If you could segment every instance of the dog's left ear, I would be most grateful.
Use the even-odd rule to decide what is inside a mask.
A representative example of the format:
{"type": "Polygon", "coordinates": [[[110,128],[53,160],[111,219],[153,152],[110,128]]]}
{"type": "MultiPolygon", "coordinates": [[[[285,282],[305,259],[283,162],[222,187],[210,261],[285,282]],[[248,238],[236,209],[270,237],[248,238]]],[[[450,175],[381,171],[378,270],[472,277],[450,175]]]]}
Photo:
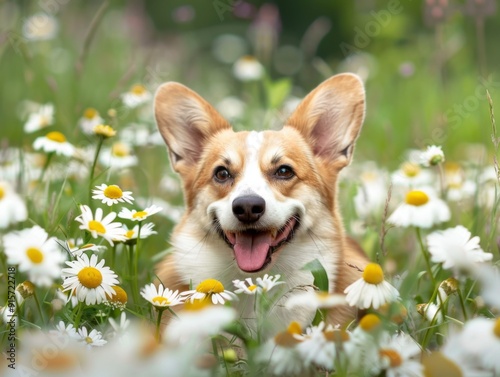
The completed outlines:
{"type": "Polygon", "coordinates": [[[287,121],[286,125],[296,128],[305,138],[311,146],[315,155],[327,162],[335,162],[339,168],[348,165],[352,157],[355,142],[360,132],[364,118],[365,110],[365,93],[363,84],[360,78],[353,74],[340,74],[327,79],[307,95],[287,121]]]}

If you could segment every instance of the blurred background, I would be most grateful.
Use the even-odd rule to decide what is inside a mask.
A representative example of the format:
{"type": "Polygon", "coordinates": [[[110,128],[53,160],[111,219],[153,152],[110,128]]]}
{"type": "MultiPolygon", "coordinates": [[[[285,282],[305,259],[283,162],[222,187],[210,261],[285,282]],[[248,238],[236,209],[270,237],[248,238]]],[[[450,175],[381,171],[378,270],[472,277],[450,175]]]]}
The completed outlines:
{"type": "MultiPolygon", "coordinates": [[[[386,169],[397,169],[407,158],[408,150],[433,144],[442,145],[448,161],[481,165],[491,164],[495,149],[491,141],[492,127],[486,89],[490,91],[493,106],[500,103],[499,51],[497,37],[500,32],[498,5],[496,0],[378,0],[337,1],[313,0],[307,2],[223,0],[154,1],[0,0],[0,140],[3,152],[14,146],[29,154],[34,139],[45,131],[25,132],[22,125],[44,103],[54,107],[46,125],[65,134],[68,140],[83,149],[95,142],[82,128],[82,120],[98,117],[118,130],[123,144],[112,153],[137,156],[139,161],[116,172],[98,166],[103,174],[117,174],[122,185],[140,192],[150,203],[152,197],[162,197],[173,223],[178,220],[182,198],[175,176],[171,173],[162,141],[155,129],[151,99],[157,87],[164,81],[179,81],[200,93],[239,129],[279,128],[303,96],[329,76],[342,72],[355,72],[365,81],[367,93],[367,114],[364,128],[356,149],[355,162],[372,161],[386,169]]],[[[77,183],[67,193],[84,199],[87,193],[79,195],[77,183]]],[[[353,187],[347,194],[354,196],[353,187]]],[[[68,200],[69,209],[75,202],[68,200]]]]}
{"type": "MultiPolygon", "coordinates": [[[[281,79],[287,79],[290,86],[283,83],[277,92],[273,105],[279,112],[286,99],[300,98],[328,76],[339,72],[350,71],[360,74],[366,82],[368,99],[367,119],[357,154],[391,165],[406,148],[424,146],[430,143],[445,144],[444,151],[464,155],[453,147],[464,142],[488,143],[490,136],[488,104],[483,93],[488,87],[495,101],[500,83],[498,75],[499,52],[495,38],[500,32],[499,18],[496,0],[429,0],[425,1],[395,0],[387,1],[365,0],[342,2],[316,0],[308,2],[211,0],[205,1],[84,1],[68,0],[4,1],[0,2],[0,60],[2,135],[17,143],[21,142],[19,105],[25,100],[55,103],[56,124],[71,132],[85,107],[94,107],[105,113],[132,84],[141,83],[153,92],[160,82],[172,80],[179,81],[193,88],[215,104],[228,97],[237,97],[245,103],[259,100],[244,82],[233,75],[233,65],[241,56],[252,55],[263,65],[265,79],[274,83],[281,79]]],[[[237,123],[251,127],[267,122],[265,114],[252,112],[241,117],[237,123]]]]}

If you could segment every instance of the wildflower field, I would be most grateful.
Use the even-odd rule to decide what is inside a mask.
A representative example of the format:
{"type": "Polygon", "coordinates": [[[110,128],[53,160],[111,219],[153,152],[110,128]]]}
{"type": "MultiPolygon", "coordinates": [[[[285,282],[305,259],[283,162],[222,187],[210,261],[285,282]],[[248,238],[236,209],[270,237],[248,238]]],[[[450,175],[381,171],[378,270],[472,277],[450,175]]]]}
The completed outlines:
{"type": "Polygon", "coordinates": [[[500,30],[497,0],[324,2],[247,1],[169,2],[50,0],[24,1],[0,0],[0,376],[434,376],[500,376],[500,212],[499,136],[494,117],[500,110],[499,54],[496,38],[500,30]],[[169,237],[184,212],[181,182],[171,169],[164,140],[156,128],[152,103],[156,89],[165,81],[177,81],[193,89],[210,102],[238,130],[279,129],[303,97],[324,80],[340,72],[356,72],[366,85],[367,113],[352,163],[340,175],[338,203],[347,233],[359,242],[371,261],[343,295],[329,293],[324,269],[316,260],[303,267],[314,276],[315,288],[286,302],[288,310],[316,309],[312,323],[271,325],[270,311],[286,293],[287,276],[272,273],[242,274],[230,286],[221,284],[217,275],[199,282],[193,275],[191,290],[180,292],[163,285],[155,274],[155,265],[170,252],[169,237]],[[343,304],[359,308],[359,317],[348,323],[327,323],[327,314],[343,304]],[[244,301],[254,310],[255,323],[250,327],[239,309],[244,301]]]}

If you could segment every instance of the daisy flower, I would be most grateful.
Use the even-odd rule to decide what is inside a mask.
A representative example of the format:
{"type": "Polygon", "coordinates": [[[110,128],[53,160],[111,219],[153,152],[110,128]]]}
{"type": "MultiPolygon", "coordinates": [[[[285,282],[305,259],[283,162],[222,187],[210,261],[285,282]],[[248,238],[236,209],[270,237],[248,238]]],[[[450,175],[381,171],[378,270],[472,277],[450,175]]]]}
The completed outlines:
{"type": "Polygon", "coordinates": [[[0,181],[0,213],[2,214],[0,217],[0,229],[4,229],[8,227],[13,224],[27,220],[27,208],[24,202],[20,196],[16,193],[9,183],[4,181],[0,181]]]}
{"type": "Polygon", "coordinates": [[[95,187],[97,188],[91,191],[94,195],[91,197],[94,199],[101,200],[103,204],[107,204],[109,207],[120,202],[126,202],[131,204],[134,199],[131,191],[124,191],[117,185],[111,185],[104,184],[95,187]]]}
{"type": "Polygon", "coordinates": [[[112,295],[106,294],[106,301],[103,303],[106,305],[113,308],[113,309],[117,309],[124,310],[128,301],[128,296],[125,290],[119,286],[113,286],[111,287],[114,292],[112,295]]]}
{"type": "Polygon", "coordinates": [[[433,303],[425,303],[417,305],[417,312],[423,316],[426,320],[432,323],[441,324],[444,320],[444,315],[441,306],[433,303]]]}
{"type": "Polygon", "coordinates": [[[27,133],[31,133],[52,125],[54,122],[54,106],[51,104],[46,104],[44,105],[40,105],[37,111],[30,113],[27,121],[24,126],[24,131],[27,133]]]}
{"type": "Polygon", "coordinates": [[[406,162],[401,165],[400,169],[393,173],[391,177],[392,181],[395,186],[400,186],[410,188],[417,187],[430,184],[433,180],[433,176],[431,172],[425,169],[423,169],[416,163],[410,162],[406,162]]]}
{"type": "Polygon", "coordinates": [[[51,131],[46,136],[40,137],[34,140],[33,147],[36,150],[41,150],[47,153],[55,153],[58,155],[63,155],[69,157],[74,156],[75,148],[72,144],[67,141],[65,136],[61,132],[55,131],[51,131]]]}
{"type": "Polygon", "coordinates": [[[103,259],[98,263],[97,255],[93,255],[89,258],[86,254],[82,254],[82,256],[73,261],[67,261],[66,264],[70,267],[62,269],[62,277],[65,279],[63,283],[63,292],[68,291],[72,294],[76,293],[76,297],[80,302],[84,302],[88,305],[99,304],[107,299],[106,296],[112,296],[116,293],[112,287],[119,284],[116,274],[108,267],[104,266],[105,260],[103,259]]]}
{"type": "Polygon", "coordinates": [[[120,142],[117,142],[112,145],[112,147],[107,149],[103,149],[99,157],[99,160],[103,166],[110,168],[117,169],[124,169],[133,166],[137,165],[138,161],[137,157],[134,154],[133,156],[131,147],[124,143],[120,142]]]}
{"type": "Polygon", "coordinates": [[[167,307],[175,306],[183,303],[183,299],[177,290],[175,292],[165,287],[161,284],[157,287],[152,283],[149,285],[147,285],[141,289],[141,296],[152,304],[155,308],[160,309],[164,309],[167,307]]]}
{"type": "Polygon", "coordinates": [[[200,300],[211,299],[213,304],[224,304],[226,300],[231,301],[237,299],[237,296],[232,292],[226,290],[221,282],[217,280],[213,279],[207,279],[198,284],[195,290],[191,290],[180,293],[186,300],[188,299],[192,301],[196,300],[200,300]]]}
{"type": "Polygon", "coordinates": [[[361,184],[358,188],[356,196],[354,198],[354,205],[358,217],[365,219],[372,215],[381,214],[384,208],[387,196],[388,187],[385,172],[378,170],[376,166],[366,166],[372,168],[368,171],[363,171],[360,175],[361,184]]]}
{"type": "Polygon", "coordinates": [[[90,243],[84,244],[83,239],[79,238],[77,240],[71,239],[66,240],[67,249],[74,257],[78,257],[82,255],[82,253],[89,251],[101,253],[107,250],[107,246],[98,245],[90,243]]]}
{"type": "Polygon", "coordinates": [[[134,209],[135,210],[130,210],[127,208],[123,208],[117,216],[124,219],[128,219],[134,221],[142,221],[151,216],[163,210],[162,209],[162,208],[153,204],[153,205],[150,206],[142,210],[138,211],[134,209]]]}
{"type": "Polygon", "coordinates": [[[407,192],[404,203],[397,207],[387,220],[388,222],[397,226],[404,227],[413,226],[423,228],[429,228],[436,224],[444,222],[449,220],[451,216],[450,210],[446,203],[435,195],[434,191],[429,188],[423,188],[418,190],[412,190],[407,192]]]}
{"type": "Polygon", "coordinates": [[[234,121],[240,119],[244,115],[246,104],[240,99],[234,96],[230,96],[223,99],[216,105],[216,108],[220,113],[223,117],[230,121],[234,121]]]}
{"type": "Polygon", "coordinates": [[[112,246],[114,245],[113,241],[125,241],[125,230],[122,228],[122,224],[117,222],[112,222],[116,217],[116,213],[112,212],[103,218],[103,212],[101,208],[96,208],[95,217],[93,216],[92,211],[87,205],[80,205],[81,214],[74,220],[82,224],[79,228],[89,231],[94,239],[100,236],[106,239],[112,246]]]}
{"type": "Polygon", "coordinates": [[[479,263],[491,261],[493,256],[491,253],[487,253],[482,250],[479,243],[480,239],[476,236],[471,238],[471,233],[464,227],[460,225],[455,227],[440,231],[436,231],[430,234],[426,238],[429,252],[431,255],[431,260],[436,263],[442,263],[443,269],[452,269],[456,270],[465,269],[469,270],[479,263]]]}
{"type": "Polygon", "coordinates": [[[120,316],[120,321],[119,323],[112,318],[111,317],[108,319],[110,324],[114,331],[115,335],[124,334],[129,327],[131,322],[130,321],[127,317],[125,312],[122,312],[120,316]]]}
{"type": "Polygon", "coordinates": [[[57,19],[47,12],[41,12],[33,15],[25,19],[23,24],[22,31],[23,37],[30,41],[43,41],[53,39],[56,35],[58,31],[59,27],[57,19]]]}
{"type": "Polygon", "coordinates": [[[428,146],[426,150],[421,153],[420,158],[420,163],[424,166],[426,167],[439,165],[439,164],[444,162],[445,161],[445,157],[441,146],[430,145],[432,146],[428,146]]]}
{"type": "Polygon", "coordinates": [[[79,339],[79,337],[77,333],[77,331],[74,327],[72,323],[67,325],[62,321],[58,321],[60,322],[56,325],[55,330],[51,330],[50,333],[55,334],[61,336],[68,337],[72,339],[79,339]]]}
{"type": "Polygon", "coordinates": [[[384,332],[378,352],[379,356],[378,364],[375,368],[377,371],[377,376],[384,369],[386,377],[424,377],[424,370],[423,366],[419,361],[421,350],[419,346],[409,335],[402,333],[392,336],[384,332]]]}
{"type": "Polygon", "coordinates": [[[256,281],[258,286],[263,292],[267,292],[271,290],[274,287],[278,285],[286,283],[283,281],[277,281],[280,279],[281,275],[278,274],[274,276],[270,276],[267,274],[265,274],[264,277],[257,277],[256,281]]]}
{"type": "Polygon", "coordinates": [[[466,322],[462,331],[451,335],[442,350],[443,354],[461,367],[476,370],[489,371],[484,375],[498,375],[500,372],[500,360],[498,356],[500,353],[500,318],[492,319],[481,317],[477,317],[466,322]]]}
{"type": "Polygon", "coordinates": [[[292,322],[286,330],[277,334],[274,338],[269,339],[265,344],[258,349],[256,356],[256,360],[266,365],[270,374],[275,375],[293,376],[308,375],[308,373],[302,373],[306,371],[305,364],[300,352],[298,351],[297,346],[301,341],[299,337],[302,333],[300,325],[296,322],[292,322]]]}
{"type": "Polygon", "coordinates": [[[116,135],[116,130],[114,130],[111,126],[102,124],[98,124],[93,127],[92,132],[94,135],[99,136],[105,139],[112,137],[116,135]]]}
{"type": "Polygon", "coordinates": [[[237,289],[233,292],[237,294],[244,293],[250,295],[254,295],[257,293],[258,289],[257,285],[253,283],[253,282],[252,278],[247,278],[243,281],[237,279],[233,280],[233,284],[237,289]]]}
{"type": "MultiPolygon", "coordinates": [[[[154,224],[152,223],[146,223],[141,226],[140,233],[140,239],[144,239],[154,234],[157,234],[157,232],[153,230],[154,224]]],[[[124,242],[127,242],[137,240],[139,233],[139,225],[137,224],[131,229],[124,227],[125,231],[125,236],[128,240],[124,242]]]]}
{"type": "Polygon", "coordinates": [[[36,285],[48,287],[52,284],[54,280],[60,277],[62,263],[65,261],[65,256],[61,251],[54,237],[49,238],[47,232],[39,226],[34,227],[15,232],[9,233],[3,236],[3,240],[4,252],[7,257],[7,264],[18,265],[19,272],[26,272],[28,275],[28,279],[36,285]]]}
{"type": "Polygon", "coordinates": [[[267,292],[277,285],[284,284],[284,281],[278,281],[281,275],[270,276],[266,273],[263,278],[258,277],[254,285],[252,278],[246,278],[245,281],[233,280],[233,283],[236,288],[239,288],[234,292],[238,294],[243,292],[250,295],[254,295],[258,292],[267,292]]]}
{"type": "Polygon", "coordinates": [[[307,329],[305,335],[294,335],[301,342],[297,344],[296,348],[304,362],[305,367],[308,367],[312,364],[316,366],[330,371],[334,369],[334,363],[337,353],[337,344],[343,348],[349,347],[348,343],[350,339],[349,334],[344,330],[335,329],[330,325],[326,326],[324,322],[320,322],[318,326],[314,326],[307,329]]]}
{"type": "Polygon", "coordinates": [[[121,98],[125,106],[129,108],[135,108],[149,101],[152,97],[151,93],[142,85],[137,84],[132,86],[128,92],[122,94],[121,98]]]}
{"type": "Polygon", "coordinates": [[[399,293],[396,288],[384,280],[384,276],[381,266],[375,263],[369,263],[365,268],[362,277],[347,287],[344,291],[346,295],[345,299],[350,306],[356,306],[361,309],[366,309],[370,308],[377,309],[385,303],[394,301],[399,297],[399,293]]]}
{"type": "Polygon", "coordinates": [[[108,342],[104,339],[103,338],[102,333],[95,329],[91,330],[90,334],[85,326],[84,326],[78,329],[78,333],[79,341],[85,344],[86,344],[89,349],[93,347],[100,347],[106,344],[108,342]]]}
{"type": "Polygon", "coordinates": [[[499,269],[488,264],[486,264],[481,266],[473,271],[475,278],[480,281],[481,285],[481,292],[480,296],[487,304],[498,311],[500,311],[500,273],[499,269]]]}
{"type": "Polygon", "coordinates": [[[255,57],[247,55],[242,57],[235,62],[233,66],[233,73],[235,77],[241,81],[253,81],[261,79],[264,73],[264,67],[255,57]]]}
{"type": "Polygon", "coordinates": [[[237,312],[232,308],[220,305],[212,305],[206,302],[201,302],[200,306],[197,301],[195,304],[186,303],[185,309],[177,313],[177,317],[170,321],[165,329],[163,337],[168,344],[173,345],[186,344],[194,341],[195,344],[199,344],[200,339],[217,335],[226,327],[232,323],[237,319],[237,312]]]}
{"type": "Polygon", "coordinates": [[[315,311],[319,309],[328,309],[339,306],[347,304],[345,297],[345,295],[337,294],[333,294],[326,292],[309,291],[307,292],[299,293],[295,294],[289,298],[285,304],[287,308],[292,309],[298,307],[306,307],[310,308],[315,311]]]}
{"type": "Polygon", "coordinates": [[[80,127],[85,134],[90,135],[94,134],[94,127],[100,125],[105,121],[101,118],[99,113],[96,109],[92,108],[87,108],[84,112],[78,123],[80,127]]]}

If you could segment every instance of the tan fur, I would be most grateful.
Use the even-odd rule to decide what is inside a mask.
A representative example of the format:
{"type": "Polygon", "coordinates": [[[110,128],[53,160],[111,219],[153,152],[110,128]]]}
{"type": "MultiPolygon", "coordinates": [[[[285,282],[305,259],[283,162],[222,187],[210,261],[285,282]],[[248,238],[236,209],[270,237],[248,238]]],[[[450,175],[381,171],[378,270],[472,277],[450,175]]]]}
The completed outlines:
{"type": "MultiPolygon", "coordinates": [[[[310,287],[313,279],[300,270],[300,263],[308,260],[307,252],[311,248],[311,258],[322,258],[328,270],[332,291],[339,293],[358,278],[368,261],[364,253],[354,241],[346,237],[337,203],[337,180],[340,170],[350,163],[355,142],[360,132],[364,116],[364,91],[360,80],[352,74],[333,76],[321,84],[304,99],[280,131],[266,131],[252,138],[262,138],[258,146],[258,168],[263,181],[272,192],[272,199],[278,207],[291,200],[301,202],[306,208],[297,233],[289,244],[279,248],[272,256],[273,264],[253,276],[261,276],[265,273],[278,273],[287,274],[290,293],[310,287]],[[292,166],[295,174],[292,180],[274,179],[274,173],[283,164],[292,166]]],[[[172,240],[174,251],[157,266],[157,274],[163,284],[171,289],[186,290],[190,281],[209,277],[219,279],[227,286],[232,280],[254,275],[237,270],[231,250],[214,231],[212,217],[206,211],[214,202],[224,206],[224,202],[245,177],[250,150],[247,144],[250,137],[249,131],[235,133],[215,109],[193,91],[178,83],[167,83],[160,87],[155,97],[155,113],[159,129],[168,145],[173,168],[182,176],[187,212],[174,230],[172,240]],[[227,166],[234,178],[226,184],[214,184],[213,171],[218,166],[227,166]],[[203,276],[211,273],[217,276],[203,276]]],[[[353,308],[345,307],[331,312],[329,319],[332,323],[344,324],[355,316],[353,308]]],[[[299,315],[299,311],[290,314],[281,309],[277,315],[282,322],[299,315]]],[[[304,313],[302,321],[307,321],[308,316],[304,313]]]]}

